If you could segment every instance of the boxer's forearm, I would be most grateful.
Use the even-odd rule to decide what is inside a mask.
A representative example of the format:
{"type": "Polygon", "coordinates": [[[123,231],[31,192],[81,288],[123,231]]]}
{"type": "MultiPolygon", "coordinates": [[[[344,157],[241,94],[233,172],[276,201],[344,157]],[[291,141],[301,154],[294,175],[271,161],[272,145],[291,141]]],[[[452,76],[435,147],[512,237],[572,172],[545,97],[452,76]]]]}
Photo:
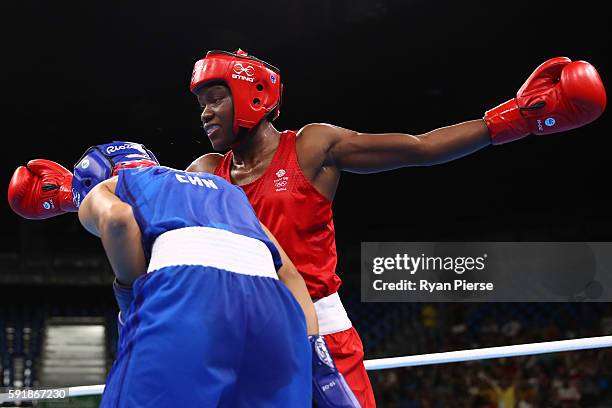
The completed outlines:
{"type": "Polygon", "coordinates": [[[297,271],[289,271],[288,265],[284,265],[278,273],[281,281],[287,286],[300,305],[304,313],[306,321],[308,335],[315,335],[319,333],[318,320],[314,306],[304,281],[297,271]]]}
{"type": "Polygon", "coordinates": [[[483,148],[491,144],[488,129],[484,120],[474,120],[436,129],[418,136],[419,140],[427,146],[425,150],[427,157],[426,164],[430,165],[444,163],[465,156],[483,148]]]}
{"type": "Polygon", "coordinates": [[[271,232],[262,224],[261,225],[265,232],[277,248],[282,259],[283,265],[278,271],[279,278],[289,289],[300,305],[304,313],[306,322],[308,335],[317,335],[319,332],[318,320],[312,300],[308,292],[305,282],[290,259],[271,232]]]}

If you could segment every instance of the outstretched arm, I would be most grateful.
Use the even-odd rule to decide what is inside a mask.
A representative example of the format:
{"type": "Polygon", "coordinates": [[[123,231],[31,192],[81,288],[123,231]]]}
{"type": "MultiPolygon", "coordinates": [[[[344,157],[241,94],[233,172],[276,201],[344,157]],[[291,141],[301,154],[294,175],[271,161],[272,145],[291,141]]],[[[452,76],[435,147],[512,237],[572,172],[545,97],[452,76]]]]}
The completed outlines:
{"type": "Polygon", "coordinates": [[[138,277],[146,272],[146,263],[141,241],[141,232],[133,214],[131,206],[121,200],[114,194],[117,181],[116,176],[99,184],[87,194],[79,209],[79,219],[81,223],[90,233],[101,238],[103,246],[116,277],[123,284],[129,285],[138,277]]]}
{"type": "Polygon", "coordinates": [[[598,118],[606,107],[606,92],[598,73],[592,65],[584,61],[573,61],[564,57],[556,57],[539,65],[519,90],[516,97],[485,112],[484,118],[437,129],[418,136],[397,133],[377,135],[360,133],[328,125],[317,124],[309,125],[301,130],[306,148],[311,150],[311,155],[321,161],[305,164],[317,166],[333,166],[338,169],[361,173],[370,173],[410,166],[439,164],[464,156],[491,144],[501,144],[517,140],[532,134],[543,135],[561,132],[583,126],[598,118]]]}
{"type": "Polygon", "coordinates": [[[278,272],[279,279],[287,286],[302,308],[306,319],[307,331],[307,335],[317,335],[319,332],[318,321],[313,303],[307,289],[306,284],[294,265],[273,235],[263,224],[261,224],[263,229],[279,251],[283,264],[281,268],[278,272]]]}
{"type": "Polygon", "coordinates": [[[413,166],[426,166],[447,162],[477,151],[491,143],[487,126],[483,120],[475,120],[433,130],[421,135],[414,135],[394,133],[386,134],[365,134],[329,125],[312,125],[315,129],[304,128],[303,132],[309,132],[315,130],[320,133],[320,137],[327,139],[326,165],[332,165],[342,170],[360,173],[372,173],[404,167],[413,166]]]}

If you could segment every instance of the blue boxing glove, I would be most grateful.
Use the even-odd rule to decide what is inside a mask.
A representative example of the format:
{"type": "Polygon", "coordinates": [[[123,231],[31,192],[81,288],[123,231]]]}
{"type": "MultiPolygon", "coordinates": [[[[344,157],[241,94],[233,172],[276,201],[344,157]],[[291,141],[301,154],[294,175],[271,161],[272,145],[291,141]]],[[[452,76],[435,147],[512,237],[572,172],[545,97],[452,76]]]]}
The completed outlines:
{"type": "Polygon", "coordinates": [[[80,204],[87,194],[94,187],[101,182],[113,176],[117,175],[118,170],[125,168],[147,167],[160,165],[153,153],[142,144],[122,141],[113,141],[112,143],[102,144],[88,148],[74,166],[74,171],[72,182],[72,195],[74,206],[78,211],[80,204]]]}
{"type": "Polygon", "coordinates": [[[313,394],[318,408],[361,408],[360,404],[341,373],[337,369],[324,339],[321,335],[308,336],[312,351],[313,365],[312,369],[313,383],[313,394]]]}
{"type": "Polygon", "coordinates": [[[125,320],[127,317],[127,313],[134,299],[133,289],[131,285],[126,285],[120,282],[115,278],[113,282],[113,291],[120,311],[118,315],[117,322],[118,335],[117,342],[117,351],[122,349],[123,338],[122,334],[125,324],[125,320]]]}
{"type": "Polygon", "coordinates": [[[132,285],[126,285],[120,282],[115,278],[113,282],[113,291],[118,305],[120,310],[118,317],[118,323],[121,327],[124,325],[126,316],[129,309],[134,299],[133,290],[132,285]]]}

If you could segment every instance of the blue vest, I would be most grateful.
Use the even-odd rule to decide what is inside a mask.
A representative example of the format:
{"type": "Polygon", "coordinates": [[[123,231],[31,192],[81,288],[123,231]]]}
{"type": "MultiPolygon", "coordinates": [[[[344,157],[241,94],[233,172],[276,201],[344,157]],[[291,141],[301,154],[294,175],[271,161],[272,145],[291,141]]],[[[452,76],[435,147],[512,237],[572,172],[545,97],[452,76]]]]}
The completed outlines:
{"type": "Polygon", "coordinates": [[[195,173],[181,171],[162,166],[120,170],[115,194],[133,208],[133,212],[142,234],[142,243],[145,254],[149,260],[153,243],[157,237],[167,231],[187,227],[201,226],[221,229],[262,241],[270,249],[277,271],[282,265],[280,255],[276,247],[268,238],[246,196],[242,189],[217,176],[207,173],[195,173]]]}

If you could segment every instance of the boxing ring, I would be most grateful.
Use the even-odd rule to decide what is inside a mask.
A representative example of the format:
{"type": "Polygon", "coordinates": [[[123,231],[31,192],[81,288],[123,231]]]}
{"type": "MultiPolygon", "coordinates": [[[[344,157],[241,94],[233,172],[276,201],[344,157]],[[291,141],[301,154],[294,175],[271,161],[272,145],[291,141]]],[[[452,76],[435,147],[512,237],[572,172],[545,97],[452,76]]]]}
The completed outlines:
{"type": "MultiPolygon", "coordinates": [[[[436,353],[366,360],[364,363],[366,370],[370,371],[406,367],[422,366],[427,365],[473,361],[498,358],[523,356],[603,348],[612,347],[612,335],[565,340],[544,342],[464,350],[436,353]]],[[[69,387],[69,397],[100,395],[104,389],[104,384],[98,385],[69,387]]]]}

